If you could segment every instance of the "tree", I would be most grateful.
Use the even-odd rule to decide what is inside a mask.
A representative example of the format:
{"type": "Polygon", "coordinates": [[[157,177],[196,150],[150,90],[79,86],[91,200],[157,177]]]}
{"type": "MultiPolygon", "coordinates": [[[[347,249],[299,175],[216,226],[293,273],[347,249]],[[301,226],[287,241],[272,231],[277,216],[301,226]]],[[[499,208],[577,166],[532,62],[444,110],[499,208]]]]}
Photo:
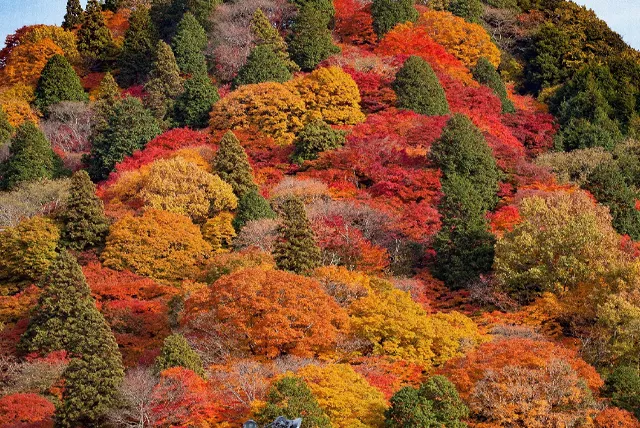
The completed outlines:
{"type": "Polygon", "coordinates": [[[309,220],[305,211],[305,207],[302,201],[294,196],[284,200],[281,206],[282,218],[282,223],[278,228],[279,239],[277,241],[273,252],[274,258],[279,269],[285,270],[301,274],[305,274],[310,272],[319,265],[320,257],[320,250],[316,242],[314,234],[309,220]]]}
{"type": "Polygon", "coordinates": [[[392,87],[397,97],[397,104],[400,108],[409,109],[421,114],[430,115],[445,115],[449,113],[449,107],[444,90],[440,84],[431,66],[423,59],[417,56],[411,56],[405,62],[403,66],[398,72],[392,85],[392,87]]]}
{"type": "Polygon", "coordinates": [[[469,413],[468,409],[460,398],[454,385],[444,376],[436,375],[421,385],[419,389],[408,387],[404,387],[393,395],[390,408],[385,411],[385,426],[390,428],[395,427],[404,427],[417,426],[431,428],[463,428],[467,425],[459,420],[468,417],[469,413]]]}
{"type": "Polygon", "coordinates": [[[176,34],[177,28],[183,17],[187,12],[191,13],[205,30],[209,30],[209,18],[213,9],[219,2],[215,0],[153,0],[151,7],[150,12],[154,25],[158,29],[159,35],[164,41],[170,42],[176,34]]]}
{"type": "Polygon", "coordinates": [[[146,143],[162,132],[152,114],[144,107],[139,99],[131,97],[126,97],[107,110],[104,122],[97,130],[93,138],[91,152],[87,160],[89,166],[88,171],[93,181],[104,180],[114,168],[116,164],[135,151],[144,148],[146,143]]]}
{"type": "Polygon", "coordinates": [[[474,78],[480,83],[487,86],[492,89],[495,94],[500,98],[502,105],[502,113],[515,113],[515,107],[508,97],[505,85],[495,67],[485,57],[481,57],[478,61],[473,71],[474,78]]]}
{"type": "Polygon", "coordinates": [[[223,180],[231,185],[237,197],[241,198],[248,192],[258,190],[253,179],[253,172],[246,153],[239,141],[233,133],[229,130],[223,137],[219,144],[219,148],[213,161],[213,169],[223,180]]]}
{"type": "Polygon", "coordinates": [[[322,120],[307,122],[302,131],[296,137],[294,141],[295,150],[292,156],[292,160],[301,164],[306,160],[314,160],[318,158],[318,154],[324,151],[336,149],[342,146],[345,140],[345,132],[334,130],[322,120]]]}
{"type": "Polygon", "coordinates": [[[206,74],[198,74],[184,81],[184,91],[177,99],[174,106],[173,118],[179,126],[187,126],[195,129],[204,128],[208,125],[209,115],[212,107],[220,98],[219,94],[217,89],[206,74]]]}
{"type": "Polygon", "coordinates": [[[256,46],[265,46],[270,48],[280,59],[286,66],[288,70],[293,73],[301,70],[296,63],[292,61],[287,51],[288,47],[276,28],[272,24],[262,10],[258,8],[254,13],[251,22],[250,27],[256,46]]]}
{"type": "Polygon", "coordinates": [[[635,367],[625,366],[620,366],[615,368],[611,374],[607,377],[605,385],[605,392],[611,399],[612,404],[618,407],[635,413],[636,417],[640,416],[640,375],[635,367]]]}
{"type": "Polygon", "coordinates": [[[12,49],[3,71],[2,76],[5,81],[9,84],[13,84],[22,83],[30,85],[35,85],[39,78],[44,67],[50,58],[57,54],[63,55],[64,51],[48,37],[38,42],[23,43],[12,49]]]}
{"type": "Polygon", "coordinates": [[[307,6],[313,7],[314,8],[323,14],[327,22],[332,23],[335,16],[335,9],[332,0],[293,0],[292,3],[296,4],[300,8],[307,6]]]}
{"type": "Polygon", "coordinates": [[[232,246],[233,240],[236,236],[236,233],[232,223],[233,221],[233,214],[226,212],[222,212],[211,218],[206,221],[202,228],[203,238],[211,245],[214,252],[224,252],[229,250],[232,246]]]}
{"type": "Polygon", "coordinates": [[[103,9],[106,10],[116,13],[118,10],[124,2],[124,0],[103,0],[103,9]]]}
{"type": "Polygon", "coordinates": [[[480,24],[480,19],[484,11],[483,5],[480,0],[451,0],[448,5],[447,10],[457,16],[463,18],[467,21],[473,23],[480,24]]]}
{"type": "Polygon", "coordinates": [[[9,123],[8,116],[0,105],[0,147],[2,147],[9,142],[14,130],[13,126],[9,123]]]}
{"type": "Polygon", "coordinates": [[[65,30],[70,30],[78,26],[82,23],[83,19],[83,10],[81,5],[80,0],[67,0],[66,12],[62,26],[65,30]]]}
{"type": "Polygon", "coordinates": [[[81,26],[77,33],[78,47],[79,52],[84,56],[88,58],[102,60],[110,57],[113,46],[113,42],[111,33],[105,24],[101,6],[98,0],[89,0],[86,7],[81,26]]]}
{"type": "Polygon", "coordinates": [[[42,396],[32,393],[16,393],[3,396],[0,400],[0,425],[18,427],[27,425],[43,427],[49,427],[53,426],[53,418],[55,411],[55,407],[53,403],[42,396]]]}
{"type": "Polygon", "coordinates": [[[156,371],[160,372],[173,367],[182,367],[190,370],[203,377],[204,372],[202,362],[199,355],[192,349],[186,339],[180,334],[172,334],[165,339],[160,355],[156,358],[155,367],[156,371]]]}
{"type": "Polygon", "coordinates": [[[111,106],[115,104],[120,95],[121,91],[119,86],[110,72],[106,73],[97,89],[94,94],[93,94],[97,102],[101,102],[111,106]]]}
{"type": "Polygon", "coordinates": [[[141,83],[146,79],[150,72],[152,67],[152,60],[155,48],[154,43],[154,29],[147,9],[145,7],[134,10],[129,18],[129,27],[126,32],[118,64],[120,69],[118,77],[119,82],[125,87],[141,83]]]}
{"type": "Polygon", "coordinates": [[[291,32],[287,40],[288,50],[292,60],[304,71],[311,71],[321,62],[326,59],[332,54],[340,52],[340,48],[334,45],[332,40],[330,31],[327,27],[329,23],[328,18],[324,14],[307,2],[299,11],[292,25],[291,32]]]}
{"type": "Polygon", "coordinates": [[[330,422],[327,416],[321,408],[307,385],[301,378],[293,376],[285,376],[273,383],[267,395],[265,405],[256,414],[257,421],[260,425],[271,423],[279,416],[291,419],[302,417],[305,422],[305,426],[312,428],[327,428],[331,426],[330,422]]]}
{"type": "Polygon", "coordinates": [[[268,201],[255,190],[252,190],[245,193],[239,200],[237,212],[232,224],[237,232],[245,226],[248,222],[263,219],[274,219],[278,216],[272,209],[268,201]]]}
{"type": "Polygon", "coordinates": [[[380,39],[397,24],[409,22],[415,22],[418,18],[418,13],[414,7],[414,0],[375,0],[372,4],[371,11],[373,18],[373,22],[374,30],[380,39]]]}
{"type": "Polygon", "coordinates": [[[171,47],[163,41],[159,41],[157,47],[157,56],[152,68],[150,79],[145,86],[148,95],[145,99],[145,104],[154,114],[157,119],[163,121],[172,108],[174,101],[184,90],[183,83],[177,63],[171,47]]]}
{"type": "Polygon", "coordinates": [[[206,75],[207,71],[206,59],[203,52],[207,44],[207,37],[204,29],[197,20],[192,13],[186,13],[178,25],[176,34],[172,40],[172,45],[176,60],[180,70],[184,74],[195,76],[196,75],[206,75]]]}
{"type": "Polygon", "coordinates": [[[261,83],[270,81],[283,83],[291,79],[292,75],[288,68],[286,63],[276,54],[270,46],[266,45],[259,45],[252,49],[245,64],[239,71],[233,82],[233,86],[236,87],[247,84],[261,83]]]}
{"type": "Polygon", "coordinates": [[[104,241],[109,228],[109,223],[104,213],[103,203],[96,195],[96,187],[91,181],[86,171],[80,170],[72,175],[69,198],[62,216],[64,227],[62,231],[62,241],[71,249],[79,250],[100,245],[104,241]]]}
{"type": "Polygon", "coordinates": [[[33,122],[24,122],[17,130],[11,141],[9,156],[0,166],[0,172],[2,176],[1,187],[5,190],[12,190],[18,183],[38,180],[44,178],[53,178],[60,174],[61,164],[60,158],[54,153],[49,143],[44,135],[33,122]]]}
{"type": "Polygon", "coordinates": [[[64,101],[88,101],[88,97],[84,91],[80,79],[71,65],[63,55],[54,55],[47,63],[43,70],[35,91],[35,103],[40,110],[46,113],[51,105],[64,101]]]}

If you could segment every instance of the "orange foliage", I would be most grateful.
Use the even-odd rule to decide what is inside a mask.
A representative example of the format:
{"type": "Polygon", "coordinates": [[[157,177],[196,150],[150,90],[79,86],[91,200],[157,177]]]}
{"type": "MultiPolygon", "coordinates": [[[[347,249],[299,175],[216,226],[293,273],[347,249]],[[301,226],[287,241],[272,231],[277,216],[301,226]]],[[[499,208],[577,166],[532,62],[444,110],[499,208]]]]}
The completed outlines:
{"type": "Polygon", "coordinates": [[[29,427],[48,428],[53,427],[53,416],[55,411],[55,407],[50,401],[39,395],[30,393],[25,394],[20,393],[5,396],[0,399],[0,426],[10,428],[29,427]]]}
{"type": "Polygon", "coordinates": [[[377,37],[373,29],[373,20],[370,11],[370,6],[363,6],[361,2],[357,0],[334,0],[334,5],[336,13],[334,33],[341,42],[356,45],[372,45],[376,43],[377,37]]]}
{"type": "Polygon", "coordinates": [[[391,360],[384,357],[370,357],[358,359],[352,362],[355,371],[361,375],[367,380],[369,384],[381,391],[387,400],[402,387],[409,386],[417,387],[424,379],[424,367],[417,364],[400,360],[400,361],[391,360]]]}
{"type": "Polygon", "coordinates": [[[522,221],[518,208],[512,205],[508,205],[500,208],[493,213],[489,213],[489,217],[491,232],[498,237],[501,237],[504,233],[512,231],[514,227],[522,221]]]}
{"type": "Polygon", "coordinates": [[[640,427],[640,422],[629,412],[615,407],[613,408],[608,408],[600,412],[597,416],[594,421],[596,428],[636,428],[640,427]]]}
{"type": "Polygon", "coordinates": [[[27,318],[31,310],[37,302],[40,293],[40,289],[34,285],[31,285],[13,296],[0,296],[0,323],[7,325],[6,324],[14,323],[21,319],[27,318]]]}
{"type": "Polygon", "coordinates": [[[6,67],[2,71],[0,81],[10,85],[18,83],[35,84],[39,78],[44,67],[50,58],[57,54],[64,55],[63,50],[50,39],[46,38],[34,43],[28,43],[22,44],[12,50],[8,58],[6,67]]]}

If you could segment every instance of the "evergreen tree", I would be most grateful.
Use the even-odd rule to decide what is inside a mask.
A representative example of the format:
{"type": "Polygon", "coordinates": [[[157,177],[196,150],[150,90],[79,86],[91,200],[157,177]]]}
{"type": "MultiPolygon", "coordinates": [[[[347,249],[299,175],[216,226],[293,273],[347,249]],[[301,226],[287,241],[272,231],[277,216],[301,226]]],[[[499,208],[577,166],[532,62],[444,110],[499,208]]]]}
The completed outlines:
{"type": "Polygon", "coordinates": [[[253,179],[253,172],[246,153],[239,141],[233,133],[229,131],[223,137],[220,143],[219,148],[213,161],[213,167],[216,174],[223,180],[232,186],[234,193],[238,198],[242,198],[246,193],[257,189],[253,179]]]}
{"type": "Polygon", "coordinates": [[[306,160],[312,160],[317,159],[319,153],[324,151],[331,150],[341,147],[344,143],[345,139],[345,132],[341,131],[337,131],[332,128],[322,120],[307,122],[294,141],[295,150],[291,159],[298,163],[302,163],[306,160]]]}
{"type": "Polygon", "coordinates": [[[66,12],[62,26],[65,30],[70,30],[76,27],[82,23],[83,17],[83,10],[81,5],[80,0],[67,0],[66,12]]]}
{"type": "Polygon", "coordinates": [[[283,83],[291,79],[292,75],[288,68],[286,63],[267,45],[258,45],[251,51],[245,64],[239,71],[233,82],[233,87],[236,88],[242,85],[259,83],[271,81],[283,83]]]}
{"type": "Polygon", "coordinates": [[[412,110],[420,114],[429,115],[444,115],[449,114],[449,107],[444,90],[440,84],[435,73],[429,64],[423,58],[416,56],[411,56],[405,62],[403,66],[397,73],[394,81],[392,87],[397,96],[397,104],[399,108],[412,110]]]}
{"type": "Polygon", "coordinates": [[[322,13],[325,18],[326,22],[331,23],[331,25],[335,15],[335,8],[332,0],[292,0],[292,3],[296,4],[300,8],[308,6],[312,7],[322,13]]]}
{"type": "Polygon", "coordinates": [[[184,91],[183,80],[180,76],[180,72],[174,55],[170,46],[161,40],[157,47],[157,57],[152,69],[150,79],[145,86],[148,95],[145,99],[145,104],[154,114],[157,119],[161,121],[164,120],[168,112],[172,111],[174,100],[184,91]]]}
{"type": "Polygon", "coordinates": [[[177,32],[172,41],[172,45],[176,60],[180,70],[183,74],[197,75],[206,74],[207,70],[206,59],[203,52],[207,44],[207,36],[204,29],[191,13],[186,13],[177,28],[177,32]]]}
{"type": "Polygon", "coordinates": [[[624,366],[620,366],[615,368],[611,374],[607,377],[604,390],[606,395],[611,398],[611,403],[616,406],[634,413],[637,418],[640,417],[640,374],[636,367],[624,366]]]}
{"type": "Polygon", "coordinates": [[[46,113],[49,107],[54,104],[64,101],[88,101],[88,97],[83,88],[79,77],[71,65],[63,55],[54,55],[47,63],[42,72],[35,91],[35,105],[42,111],[46,113]]]}
{"type": "Polygon", "coordinates": [[[461,17],[470,22],[480,24],[480,20],[484,11],[484,8],[481,0],[451,0],[448,5],[447,10],[457,16],[461,17]]]}
{"type": "Polygon", "coordinates": [[[299,11],[293,23],[291,32],[288,38],[288,47],[291,58],[303,71],[311,71],[321,62],[333,54],[340,52],[340,48],[333,44],[331,33],[328,28],[329,23],[325,15],[310,5],[305,5],[299,11]]]}
{"type": "Polygon", "coordinates": [[[165,339],[160,355],[156,359],[155,366],[157,373],[173,367],[183,367],[191,370],[201,376],[204,375],[203,365],[200,357],[190,346],[185,337],[180,334],[172,334],[165,339]]]}
{"type": "Polygon", "coordinates": [[[124,87],[142,83],[151,71],[152,63],[152,59],[154,55],[154,30],[147,8],[139,8],[133,11],[129,19],[129,27],[126,32],[119,61],[120,72],[117,78],[124,87]]]}
{"type": "Polygon", "coordinates": [[[104,112],[106,116],[101,122],[92,139],[92,147],[90,155],[85,161],[89,166],[88,172],[94,181],[106,179],[117,163],[123,160],[125,156],[129,156],[136,150],[143,149],[146,143],[162,132],[152,114],[146,110],[138,98],[128,97],[113,105],[104,112]]]}
{"type": "Polygon", "coordinates": [[[69,249],[82,250],[100,245],[104,240],[109,229],[109,223],[104,213],[102,200],[96,194],[96,187],[91,181],[86,171],[80,170],[72,175],[69,196],[62,218],[64,225],[62,232],[62,240],[69,249]]]}
{"type": "Polygon", "coordinates": [[[237,211],[237,213],[233,221],[233,226],[237,232],[242,229],[246,223],[250,221],[264,219],[274,219],[277,217],[275,212],[272,209],[268,201],[255,190],[251,190],[243,195],[239,200],[237,211]]]}
{"type": "Polygon", "coordinates": [[[256,419],[259,424],[264,425],[271,423],[279,416],[283,416],[289,419],[294,419],[299,417],[303,417],[305,427],[314,428],[327,428],[331,427],[330,420],[319,405],[308,386],[302,379],[292,376],[286,376],[274,382],[267,395],[265,405],[256,415],[256,419]]]}
{"type": "Polygon", "coordinates": [[[97,102],[105,102],[111,105],[113,105],[116,101],[120,95],[121,91],[112,74],[108,72],[106,73],[97,89],[95,94],[95,98],[97,102]]]}
{"type": "Polygon", "coordinates": [[[11,141],[11,145],[9,151],[9,157],[0,165],[1,187],[4,190],[11,190],[18,184],[25,181],[33,181],[45,178],[54,178],[58,172],[59,157],[55,154],[45,136],[39,128],[33,122],[24,122],[17,130],[11,141]]]}
{"type": "Polygon", "coordinates": [[[14,131],[13,127],[8,120],[8,116],[0,105],[0,147],[9,142],[14,131]]]}
{"type": "Polygon", "coordinates": [[[289,271],[299,274],[307,274],[320,265],[320,250],[316,242],[315,237],[305,210],[305,206],[301,200],[295,197],[290,197],[283,201],[281,205],[281,212],[282,222],[278,229],[279,238],[276,242],[273,253],[278,269],[289,271]]]}
{"type": "Polygon", "coordinates": [[[80,53],[87,58],[92,59],[108,59],[111,55],[113,48],[113,42],[110,30],[106,27],[101,6],[97,0],[89,0],[83,17],[83,21],[81,26],[77,33],[77,46],[80,53]]]}
{"type": "Polygon", "coordinates": [[[154,24],[157,29],[162,40],[170,42],[176,34],[178,25],[181,21],[185,13],[190,12],[205,30],[209,30],[209,18],[215,6],[219,4],[220,0],[153,0],[150,11],[151,17],[154,24]]]}
{"type": "Polygon", "coordinates": [[[175,103],[174,108],[173,118],[178,126],[187,126],[193,128],[204,128],[208,126],[209,116],[212,106],[220,99],[219,94],[217,89],[206,74],[198,74],[185,81],[184,86],[184,91],[178,98],[175,103]]]}
{"type": "Polygon", "coordinates": [[[72,359],[63,376],[66,380],[62,406],[57,415],[58,426],[67,427],[94,425],[116,401],[118,386],[124,375],[121,356],[115,339],[102,314],[98,311],[81,269],[74,257],[62,250],[43,281],[42,292],[26,332],[22,335],[19,347],[23,353],[34,352],[46,353],[58,350],[66,350],[72,359]]]}
{"type": "Polygon", "coordinates": [[[117,12],[118,10],[121,6],[123,2],[123,0],[104,0],[103,7],[104,10],[107,10],[113,12],[117,12]]]}
{"type": "Polygon", "coordinates": [[[478,61],[476,66],[473,70],[473,76],[479,83],[488,87],[500,98],[502,105],[502,113],[511,113],[515,112],[515,108],[511,100],[509,100],[506,88],[502,80],[495,67],[484,57],[481,57],[478,61]]]}
{"type": "Polygon", "coordinates": [[[373,0],[371,11],[373,18],[373,24],[374,30],[380,39],[398,23],[413,22],[418,19],[418,13],[414,6],[414,0],[373,0]]]}
{"type": "Polygon", "coordinates": [[[268,18],[261,9],[257,9],[254,14],[251,21],[251,30],[256,46],[264,45],[270,47],[287,67],[289,71],[293,73],[299,71],[300,69],[296,63],[292,61],[287,50],[288,49],[287,45],[275,27],[271,23],[268,18]]]}

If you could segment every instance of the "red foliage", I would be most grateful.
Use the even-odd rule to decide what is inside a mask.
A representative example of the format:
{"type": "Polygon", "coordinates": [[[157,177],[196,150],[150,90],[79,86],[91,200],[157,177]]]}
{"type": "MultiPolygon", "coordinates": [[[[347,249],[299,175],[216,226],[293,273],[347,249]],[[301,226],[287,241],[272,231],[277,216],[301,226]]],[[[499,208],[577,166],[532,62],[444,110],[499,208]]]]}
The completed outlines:
{"type": "Polygon", "coordinates": [[[374,72],[366,72],[358,71],[348,66],[342,69],[352,77],[358,86],[361,97],[361,108],[367,113],[373,113],[390,108],[395,104],[396,98],[395,92],[391,89],[390,85],[392,80],[389,78],[374,72]]]}
{"type": "Polygon", "coordinates": [[[90,73],[85,76],[81,79],[82,85],[85,90],[90,91],[98,88],[106,74],[105,72],[93,72],[95,73],[90,73]]]}
{"type": "Polygon", "coordinates": [[[30,393],[19,393],[5,396],[0,399],[0,426],[9,428],[46,428],[53,427],[53,418],[55,410],[55,406],[50,401],[39,395],[30,393]]]}
{"type": "Polygon", "coordinates": [[[522,221],[517,206],[510,205],[502,207],[493,213],[489,213],[489,218],[491,231],[495,236],[500,236],[506,232],[512,231],[515,226],[522,221]]]}
{"type": "Polygon", "coordinates": [[[370,5],[363,6],[358,0],[334,0],[334,5],[336,12],[334,33],[341,42],[356,45],[373,45],[377,42],[377,37],[373,29],[373,21],[370,10],[370,5]]]}
{"type": "Polygon", "coordinates": [[[352,363],[355,371],[363,376],[373,386],[382,392],[387,400],[396,392],[403,387],[408,386],[412,386],[417,387],[423,380],[423,373],[425,368],[419,365],[402,361],[392,361],[388,360],[383,357],[372,357],[358,359],[352,363]]]}
{"type": "Polygon", "coordinates": [[[503,124],[510,128],[513,135],[522,142],[526,149],[528,157],[533,158],[549,150],[553,145],[553,140],[558,128],[553,116],[547,113],[539,112],[518,111],[517,113],[504,115],[502,117],[503,124]]]}

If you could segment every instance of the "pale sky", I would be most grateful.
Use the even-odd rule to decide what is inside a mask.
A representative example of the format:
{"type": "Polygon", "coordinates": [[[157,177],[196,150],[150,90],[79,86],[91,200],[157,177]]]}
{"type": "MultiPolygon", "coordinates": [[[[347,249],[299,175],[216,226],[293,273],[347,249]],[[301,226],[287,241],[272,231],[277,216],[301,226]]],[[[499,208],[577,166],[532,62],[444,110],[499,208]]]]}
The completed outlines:
{"type": "MultiPolygon", "coordinates": [[[[0,45],[4,46],[4,41],[7,35],[12,33],[17,29],[25,25],[40,23],[49,24],[61,24],[65,12],[66,0],[0,0],[0,45]]],[[[577,3],[591,8],[616,31],[621,34],[625,41],[632,46],[640,50],[640,0],[576,0],[577,3]]],[[[87,0],[82,0],[83,6],[87,0]]]]}

